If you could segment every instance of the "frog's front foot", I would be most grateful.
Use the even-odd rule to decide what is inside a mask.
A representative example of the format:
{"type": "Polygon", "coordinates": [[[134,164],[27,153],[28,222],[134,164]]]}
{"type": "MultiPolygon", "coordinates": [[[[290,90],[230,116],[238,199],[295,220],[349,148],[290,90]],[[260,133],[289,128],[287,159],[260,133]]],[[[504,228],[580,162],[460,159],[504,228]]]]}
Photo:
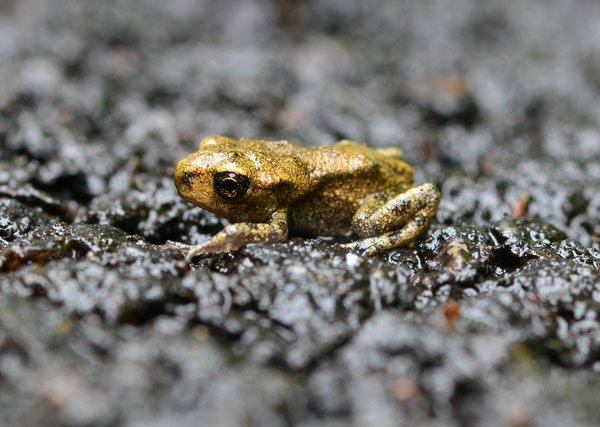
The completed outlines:
{"type": "Polygon", "coordinates": [[[239,249],[240,248],[233,245],[228,245],[224,243],[221,239],[215,239],[220,235],[218,234],[211,239],[201,243],[197,245],[192,246],[187,250],[185,258],[187,262],[191,262],[192,259],[197,256],[218,253],[223,253],[239,249]]]}
{"type": "Polygon", "coordinates": [[[191,245],[179,242],[168,240],[164,246],[178,251],[183,254],[188,261],[195,256],[216,252],[227,252],[224,250],[219,250],[219,248],[214,245],[213,238],[197,245],[191,245]]]}
{"type": "Polygon", "coordinates": [[[287,213],[283,212],[275,212],[268,223],[239,223],[227,225],[224,229],[215,235],[210,239],[197,245],[192,246],[174,242],[167,242],[170,246],[175,248],[186,254],[186,259],[189,263],[194,256],[217,253],[223,253],[237,250],[250,243],[267,242],[281,242],[286,241],[288,236],[287,213]]]}

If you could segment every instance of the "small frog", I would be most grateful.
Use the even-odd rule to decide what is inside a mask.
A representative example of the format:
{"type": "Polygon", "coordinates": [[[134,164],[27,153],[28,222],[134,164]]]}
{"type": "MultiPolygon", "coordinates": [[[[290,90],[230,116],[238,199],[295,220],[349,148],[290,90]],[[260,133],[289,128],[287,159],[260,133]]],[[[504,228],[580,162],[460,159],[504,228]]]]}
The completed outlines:
{"type": "Polygon", "coordinates": [[[178,162],[174,177],[176,188],[183,199],[226,218],[233,222],[206,242],[193,246],[179,244],[177,248],[186,252],[188,259],[200,254],[234,251],[249,243],[260,242],[282,242],[287,240],[288,232],[301,236],[338,235],[351,231],[362,239],[342,246],[360,251],[366,255],[374,255],[391,248],[412,244],[435,214],[440,201],[440,193],[434,185],[429,183],[415,187],[412,176],[412,168],[401,159],[403,153],[398,149],[372,149],[360,143],[345,140],[329,146],[299,147],[287,141],[272,141],[242,138],[237,140],[222,136],[209,136],[200,142],[198,150],[178,162]]]}

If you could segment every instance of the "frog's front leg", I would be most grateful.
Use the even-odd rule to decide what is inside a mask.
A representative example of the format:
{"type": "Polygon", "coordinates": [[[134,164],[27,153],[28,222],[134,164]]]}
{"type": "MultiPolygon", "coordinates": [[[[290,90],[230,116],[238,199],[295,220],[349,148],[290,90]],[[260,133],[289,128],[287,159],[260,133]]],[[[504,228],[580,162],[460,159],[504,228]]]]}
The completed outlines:
{"type": "Polygon", "coordinates": [[[220,253],[234,251],[249,243],[266,242],[282,242],[287,240],[288,236],[288,220],[286,212],[280,211],[272,214],[268,223],[237,223],[228,225],[221,231],[215,235],[209,240],[189,248],[186,257],[187,260],[191,260],[195,256],[211,253],[220,253]]]}
{"type": "Polygon", "coordinates": [[[404,191],[400,188],[388,189],[367,197],[352,219],[352,228],[355,233],[365,239],[343,245],[347,248],[360,250],[366,255],[370,256],[392,248],[413,243],[421,232],[426,228],[430,220],[436,213],[440,200],[439,190],[432,184],[425,184],[404,191]]]}

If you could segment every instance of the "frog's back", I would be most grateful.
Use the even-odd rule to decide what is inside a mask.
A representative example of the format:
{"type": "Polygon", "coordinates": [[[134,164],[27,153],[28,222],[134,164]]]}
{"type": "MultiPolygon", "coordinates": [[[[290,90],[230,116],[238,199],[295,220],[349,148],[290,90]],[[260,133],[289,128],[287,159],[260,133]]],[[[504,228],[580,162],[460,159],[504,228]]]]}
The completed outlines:
{"type": "Polygon", "coordinates": [[[332,178],[342,176],[347,179],[358,178],[366,173],[386,188],[395,184],[412,181],[412,168],[401,159],[401,150],[393,148],[383,149],[374,149],[357,142],[344,140],[330,146],[318,146],[308,148],[307,163],[311,165],[314,172],[322,177],[330,176],[332,178]]]}
{"type": "Polygon", "coordinates": [[[308,166],[310,179],[310,189],[303,198],[290,207],[291,227],[293,232],[303,235],[312,235],[327,234],[331,235],[342,234],[350,230],[351,219],[365,197],[369,195],[387,188],[406,186],[407,189],[413,186],[412,168],[400,159],[400,151],[379,151],[353,141],[342,141],[334,145],[311,147],[304,149],[299,153],[308,166]]]}

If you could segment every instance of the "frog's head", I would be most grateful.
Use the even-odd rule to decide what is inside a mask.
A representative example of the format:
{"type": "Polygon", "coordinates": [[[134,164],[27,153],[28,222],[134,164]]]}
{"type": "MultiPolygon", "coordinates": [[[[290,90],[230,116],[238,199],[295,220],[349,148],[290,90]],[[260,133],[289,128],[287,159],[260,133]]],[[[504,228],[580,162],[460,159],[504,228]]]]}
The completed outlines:
{"type": "Polygon", "coordinates": [[[180,196],[185,200],[212,212],[236,222],[265,222],[272,213],[284,207],[289,201],[293,191],[297,187],[298,175],[297,166],[286,164],[290,162],[266,147],[267,142],[252,140],[235,140],[221,136],[206,137],[200,144],[198,151],[189,155],[178,162],[175,173],[175,184],[180,196]]]}

